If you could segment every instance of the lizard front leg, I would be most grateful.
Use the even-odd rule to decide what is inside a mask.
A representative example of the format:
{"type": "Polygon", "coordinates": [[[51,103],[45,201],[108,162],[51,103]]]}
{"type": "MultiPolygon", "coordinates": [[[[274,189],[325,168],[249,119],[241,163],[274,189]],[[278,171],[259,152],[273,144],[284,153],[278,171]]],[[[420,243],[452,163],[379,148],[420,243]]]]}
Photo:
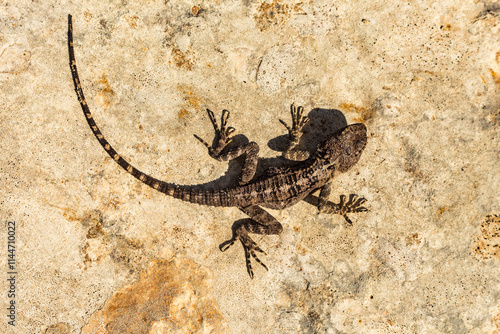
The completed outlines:
{"type": "Polygon", "coordinates": [[[309,122],[309,118],[307,116],[303,116],[303,110],[304,110],[302,106],[296,107],[293,103],[290,108],[291,112],[292,120],[292,127],[288,126],[287,123],[280,119],[279,121],[286,127],[289,133],[289,141],[284,151],[283,155],[286,159],[294,161],[303,161],[309,158],[309,153],[310,152],[296,149],[300,141],[303,132],[302,131],[303,127],[309,122]]]}
{"type": "Polygon", "coordinates": [[[245,155],[245,160],[242,169],[242,173],[240,177],[239,184],[242,185],[247,184],[254,176],[257,168],[259,147],[257,143],[251,142],[245,145],[237,147],[223,153],[224,149],[232,140],[232,133],[236,130],[232,127],[227,127],[227,121],[230,114],[228,110],[223,110],[221,117],[221,126],[219,128],[213,112],[207,109],[208,114],[215,131],[215,136],[214,145],[210,145],[198,136],[194,135],[198,140],[206,146],[211,157],[219,161],[227,161],[232,160],[242,155],[245,155]]]}
{"type": "Polygon", "coordinates": [[[348,218],[347,214],[350,213],[364,212],[369,210],[365,207],[361,206],[367,200],[354,194],[349,195],[349,199],[347,202],[345,194],[340,196],[340,203],[338,204],[328,201],[328,198],[331,192],[331,183],[328,183],[322,187],[320,191],[318,207],[319,212],[323,213],[332,214],[337,214],[342,215],[347,222],[352,226],[352,221],[348,218]]]}
{"type": "Polygon", "coordinates": [[[281,233],[283,229],[282,225],[275,218],[262,208],[256,205],[253,205],[239,209],[251,217],[238,222],[233,227],[233,234],[232,238],[221,244],[219,247],[221,251],[226,251],[229,247],[233,245],[236,240],[240,240],[244,249],[247,272],[252,279],[254,275],[251,263],[251,258],[253,258],[267,270],[268,270],[267,266],[257,257],[256,252],[265,253],[252,239],[248,234],[249,233],[268,235],[277,235],[281,233]]]}

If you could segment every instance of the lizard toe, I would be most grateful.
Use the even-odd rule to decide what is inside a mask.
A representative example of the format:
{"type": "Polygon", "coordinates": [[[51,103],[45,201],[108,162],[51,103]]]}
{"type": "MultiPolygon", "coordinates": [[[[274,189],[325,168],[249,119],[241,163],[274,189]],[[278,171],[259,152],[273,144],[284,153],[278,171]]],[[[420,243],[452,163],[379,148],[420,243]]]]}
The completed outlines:
{"type": "Polygon", "coordinates": [[[235,240],[234,238],[232,239],[230,239],[224,242],[219,245],[219,249],[223,252],[224,252],[228,249],[234,244],[235,240]]]}

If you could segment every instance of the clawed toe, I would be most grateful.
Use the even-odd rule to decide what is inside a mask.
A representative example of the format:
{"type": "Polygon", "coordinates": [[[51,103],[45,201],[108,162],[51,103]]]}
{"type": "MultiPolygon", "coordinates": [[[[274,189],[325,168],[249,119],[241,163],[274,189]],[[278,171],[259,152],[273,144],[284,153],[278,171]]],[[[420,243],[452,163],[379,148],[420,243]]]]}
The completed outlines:
{"type": "Polygon", "coordinates": [[[284,121],[280,119],[279,120],[286,128],[292,138],[295,137],[299,137],[303,127],[308,123],[310,119],[306,116],[303,116],[303,112],[304,110],[302,106],[296,107],[293,103],[290,108],[291,112],[292,121],[292,125],[291,127],[284,121]]]}
{"type": "Polygon", "coordinates": [[[256,254],[258,252],[265,254],[267,253],[261,249],[249,236],[240,236],[238,237],[234,237],[226,241],[219,245],[219,249],[223,252],[233,245],[236,240],[239,239],[243,247],[245,255],[245,260],[248,274],[252,279],[254,275],[251,260],[252,258],[258,263],[263,266],[268,271],[268,267],[260,260],[256,254]]]}
{"type": "Polygon", "coordinates": [[[224,109],[222,112],[221,117],[221,130],[225,128],[227,124],[227,121],[229,117],[230,113],[228,110],[224,109]]]}
{"type": "Polygon", "coordinates": [[[342,215],[348,224],[352,226],[353,224],[349,217],[345,214],[342,215]]]}
{"type": "Polygon", "coordinates": [[[260,248],[256,249],[250,249],[246,247],[244,243],[243,245],[245,254],[245,259],[246,263],[247,271],[251,279],[252,278],[253,280],[254,273],[253,275],[253,270],[251,262],[251,258],[252,258],[258,263],[263,266],[266,270],[268,270],[267,266],[259,259],[255,253],[255,251],[259,251],[263,253],[264,253],[260,248]]]}
{"type": "Polygon", "coordinates": [[[201,142],[205,146],[210,150],[211,149],[210,145],[197,135],[195,133],[193,136],[201,142]]]}
{"type": "Polygon", "coordinates": [[[219,249],[223,252],[224,252],[232,246],[236,240],[237,239],[233,238],[228,240],[227,240],[219,245],[219,249]]]}
{"type": "Polygon", "coordinates": [[[213,126],[216,133],[220,131],[219,130],[217,122],[214,114],[211,110],[207,109],[206,110],[208,115],[213,126]]]}
{"type": "Polygon", "coordinates": [[[210,120],[213,126],[215,134],[215,146],[213,147],[206,142],[195,134],[194,137],[199,140],[202,144],[208,148],[210,155],[214,157],[218,155],[222,151],[226,145],[230,143],[232,139],[231,135],[235,132],[235,128],[227,125],[227,123],[230,113],[229,111],[224,109],[221,115],[220,129],[214,114],[210,109],[206,109],[210,120]]]}
{"type": "Polygon", "coordinates": [[[351,226],[353,222],[347,217],[347,213],[365,212],[369,210],[365,207],[361,205],[367,201],[364,197],[359,197],[354,194],[349,194],[349,199],[346,203],[346,195],[340,195],[340,203],[338,204],[339,212],[351,226]]]}
{"type": "Polygon", "coordinates": [[[303,126],[309,122],[309,118],[307,116],[303,116],[303,113],[304,109],[302,106],[296,107],[292,103],[291,107],[291,111],[293,123],[294,127],[298,129],[302,129],[303,126]]]}
{"type": "Polygon", "coordinates": [[[226,145],[230,140],[230,136],[235,130],[235,128],[230,126],[228,128],[227,123],[230,113],[228,110],[224,109],[221,116],[221,125],[220,130],[216,130],[216,133],[219,137],[219,139],[222,139],[226,145]]]}
{"type": "Polygon", "coordinates": [[[360,206],[368,200],[366,199],[358,196],[354,194],[351,194],[348,203],[346,204],[349,208],[349,212],[364,212],[369,210],[366,207],[360,206]]]}
{"type": "Polygon", "coordinates": [[[233,127],[229,127],[225,130],[225,134],[226,138],[229,138],[231,134],[235,131],[235,128],[233,127]]]}
{"type": "Polygon", "coordinates": [[[224,109],[221,115],[220,125],[220,129],[219,127],[216,119],[214,114],[211,110],[207,109],[207,112],[216,134],[219,138],[228,138],[230,134],[232,134],[235,130],[235,128],[230,126],[228,128],[227,123],[230,113],[228,110],[224,109]]]}
{"type": "Polygon", "coordinates": [[[286,129],[290,132],[293,130],[288,126],[286,122],[280,119],[279,118],[279,122],[284,125],[286,129]]]}
{"type": "Polygon", "coordinates": [[[246,236],[242,235],[241,237],[240,235],[240,240],[243,246],[245,253],[245,257],[247,269],[247,271],[251,278],[253,278],[253,271],[251,263],[251,258],[252,258],[258,263],[263,266],[266,270],[268,270],[267,266],[258,258],[255,252],[260,252],[264,254],[267,254],[248,236],[246,236]]]}

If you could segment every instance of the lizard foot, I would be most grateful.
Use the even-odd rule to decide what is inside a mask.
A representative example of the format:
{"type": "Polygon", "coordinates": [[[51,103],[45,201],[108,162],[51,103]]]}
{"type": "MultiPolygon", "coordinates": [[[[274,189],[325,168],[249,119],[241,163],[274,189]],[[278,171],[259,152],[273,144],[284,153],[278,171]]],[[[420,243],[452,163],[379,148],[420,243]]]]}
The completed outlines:
{"type": "Polygon", "coordinates": [[[341,194],[340,198],[340,202],[338,205],[339,214],[342,215],[349,224],[352,225],[352,221],[348,218],[347,213],[351,213],[364,212],[369,210],[365,207],[361,205],[367,201],[364,197],[359,197],[354,194],[349,194],[349,199],[346,203],[346,196],[341,194]]]}
{"type": "Polygon", "coordinates": [[[229,247],[233,245],[236,240],[240,240],[244,249],[247,271],[251,279],[254,276],[251,261],[251,257],[258,263],[263,266],[267,270],[268,270],[267,266],[257,257],[256,252],[260,252],[266,254],[248,235],[244,234],[237,234],[230,239],[221,244],[219,247],[222,252],[226,251],[229,247]]]}
{"type": "Polygon", "coordinates": [[[221,116],[221,124],[220,129],[218,125],[214,114],[211,110],[207,109],[207,112],[215,131],[215,147],[213,147],[206,142],[194,133],[194,137],[198,139],[201,143],[205,145],[209,151],[209,154],[213,157],[217,157],[224,148],[231,142],[232,138],[231,134],[235,131],[235,127],[227,126],[227,121],[230,115],[229,111],[224,109],[221,116]]]}
{"type": "Polygon", "coordinates": [[[293,103],[290,108],[291,108],[292,123],[292,127],[288,126],[287,123],[280,119],[279,120],[287,129],[291,138],[294,140],[298,140],[300,137],[302,132],[302,128],[308,123],[310,119],[306,116],[303,116],[303,112],[304,110],[302,106],[296,107],[293,103]]]}

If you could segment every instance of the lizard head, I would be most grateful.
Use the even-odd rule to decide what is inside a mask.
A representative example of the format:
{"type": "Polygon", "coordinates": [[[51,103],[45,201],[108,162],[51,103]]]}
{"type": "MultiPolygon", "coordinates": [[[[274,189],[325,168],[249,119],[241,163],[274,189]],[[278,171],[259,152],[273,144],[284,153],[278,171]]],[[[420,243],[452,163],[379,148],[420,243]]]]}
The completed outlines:
{"type": "Polygon", "coordinates": [[[357,123],[346,126],[333,134],[317,149],[317,157],[325,162],[329,169],[334,169],[340,172],[344,172],[351,168],[358,161],[367,142],[367,130],[365,125],[361,123],[357,123]]]}

